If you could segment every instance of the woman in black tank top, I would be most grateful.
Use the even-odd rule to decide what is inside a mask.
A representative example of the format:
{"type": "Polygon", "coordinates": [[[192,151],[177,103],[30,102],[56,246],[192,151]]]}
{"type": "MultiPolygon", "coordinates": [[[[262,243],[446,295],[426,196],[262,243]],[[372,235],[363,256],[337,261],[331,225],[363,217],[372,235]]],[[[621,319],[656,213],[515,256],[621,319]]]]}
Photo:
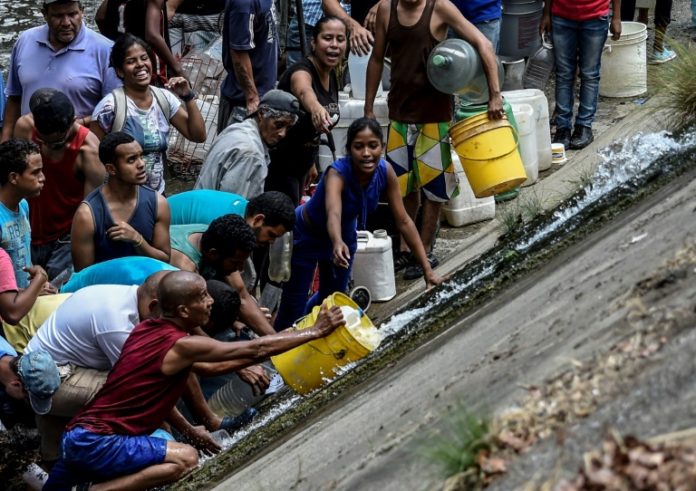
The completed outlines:
{"type": "Polygon", "coordinates": [[[314,29],[312,45],[312,54],[289,68],[279,80],[278,88],[290,92],[297,97],[301,104],[304,112],[279,145],[270,151],[271,162],[265,184],[265,191],[276,190],[288,194],[295,204],[299,203],[305,180],[309,176],[313,178],[317,175],[311,171],[317,159],[320,135],[329,132],[339,119],[338,93],[339,85],[334,69],[343,61],[347,45],[347,31],[345,23],[337,17],[324,16],[318,21],[314,29]]]}

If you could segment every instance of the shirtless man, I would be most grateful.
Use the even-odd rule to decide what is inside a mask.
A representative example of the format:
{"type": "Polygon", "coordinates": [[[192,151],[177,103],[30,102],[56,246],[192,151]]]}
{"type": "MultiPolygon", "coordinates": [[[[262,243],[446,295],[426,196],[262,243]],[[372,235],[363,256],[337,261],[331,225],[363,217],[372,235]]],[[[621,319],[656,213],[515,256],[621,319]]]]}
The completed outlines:
{"type": "Polygon", "coordinates": [[[70,242],[70,231],[74,214],[83,198],[104,181],[105,170],[98,157],[99,140],[89,129],[78,124],[75,119],[74,107],[65,94],[54,89],[44,88],[34,92],[29,103],[31,112],[19,118],[14,130],[14,137],[34,141],[39,147],[43,164],[45,183],[40,195],[29,199],[30,219],[32,234],[31,254],[33,263],[41,265],[52,279],[71,265],[70,242]]]}

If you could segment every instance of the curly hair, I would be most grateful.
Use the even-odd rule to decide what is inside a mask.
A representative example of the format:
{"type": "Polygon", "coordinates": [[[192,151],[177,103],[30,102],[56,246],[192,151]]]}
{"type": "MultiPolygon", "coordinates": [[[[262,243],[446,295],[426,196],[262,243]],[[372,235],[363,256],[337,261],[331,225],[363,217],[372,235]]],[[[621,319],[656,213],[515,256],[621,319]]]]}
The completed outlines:
{"type": "Polygon", "coordinates": [[[267,226],[273,227],[281,225],[288,231],[293,230],[296,218],[295,213],[295,207],[289,196],[282,192],[276,191],[268,191],[251,199],[248,203],[245,212],[245,217],[248,218],[258,214],[263,214],[265,218],[263,224],[267,226]]]}
{"type": "Polygon", "coordinates": [[[210,316],[209,324],[205,328],[206,333],[212,336],[218,332],[231,327],[234,322],[237,318],[241,304],[241,300],[238,292],[229,285],[219,280],[212,279],[207,281],[207,288],[208,292],[214,301],[210,316]]]}
{"type": "Polygon", "coordinates": [[[251,228],[241,216],[232,214],[228,214],[217,218],[211,222],[208,228],[202,235],[200,244],[202,253],[215,249],[219,254],[221,258],[232,257],[239,251],[250,252],[255,248],[256,244],[255,234],[251,228]]]}
{"type": "Polygon", "coordinates": [[[8,183],[10,173],[22,174],[26,170],[27,166],[28,156],[34,154],[40,154],[39,147],[34,143],[30,141],[21,139],[10,139],[0,144],[0,185],[4,186],[8,183]]]}
{"type": "Polygon", "coordinates": [[[116,157],[116,149],[119,145],[131,143],[136,140],[132,136],[124,132],[120,131],[106,134],[100,143],[98,152],[100,161],[104,164],[111,164],[115,163],[116,157]]]}

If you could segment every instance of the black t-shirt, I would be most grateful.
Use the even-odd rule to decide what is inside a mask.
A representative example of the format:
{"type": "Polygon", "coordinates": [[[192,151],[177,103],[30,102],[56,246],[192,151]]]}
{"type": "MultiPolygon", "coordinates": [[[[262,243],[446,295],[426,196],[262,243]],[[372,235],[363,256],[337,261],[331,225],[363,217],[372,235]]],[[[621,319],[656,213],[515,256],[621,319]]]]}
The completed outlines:
{"type": "MultiPolygon", "coordinates": [[[[296,123],[288,132],[285,138],[274,148],[270,150],[271,162],[268,175],[275,174],[289,175],[302,180],[317,158],[320,135],[315,130],[310,113],[304,111],[296,123]]],[[[338,82],[334,71],[330,77],[329,89],[325,90],[321,83],[317,70],[308,57],[291,66],[281,77],[278,84],[278,88],[291,93],[291,76],[298,71],[304,71],[309,73],[312,80],[312,87],[320,103],[329,113],[332,118],[340,115],[338,101],[338,82]]]]}
{"type": "Polygon", "coordinates": [[[355,20],[361,25],[364,25],[365,18],[368,12],[379,0],[351,0],[351,17],[355,20]]]}

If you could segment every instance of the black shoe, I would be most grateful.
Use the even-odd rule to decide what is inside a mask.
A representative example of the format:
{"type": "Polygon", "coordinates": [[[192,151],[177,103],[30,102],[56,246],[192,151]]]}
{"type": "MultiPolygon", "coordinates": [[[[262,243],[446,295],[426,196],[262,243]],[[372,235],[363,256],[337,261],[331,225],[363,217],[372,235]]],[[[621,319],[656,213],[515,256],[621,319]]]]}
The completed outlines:
{"type": "Polygon", "coordinates": [[[593,133],[591,128],[586,126],[576,125],[570,142],[570,148],[575,150],[584,148],[590,144],[594,140],[593,133]]]}
{"type": "Polygon", "coordinates": [[[219,429],[227,431],[230,434],[246,425],[251,422],[258,412],[255,408],[248,408],[239,415],[235,417],[227,416],[224,417],[221,424],[219,429]]]}
{"type": "Polygon", "coordinates": [[[568,149],[571,139],[571,132],[570,128],[557,128],[552,143],[562,143],[565,149],[568,149]]]}
{"type": "MultiPolygon", "coordinates": [[[[406,268],[403,276],[404,280],[411,280],[419,278],[423,276],[423,270],[419,264],[412,264],[406,268]]],[[[427,253],[427,258],[430,264],[431,268],[435,268],[439,265],[439,261],[435,255],[431,253],[427,253]]]]}
{"type": "Polygon", "coordinates": [[[413,264],[413,258],[411,253],[407,251],[396,251],[394,258],[394,271],[398,272],[409,266],[413,264]]]}

